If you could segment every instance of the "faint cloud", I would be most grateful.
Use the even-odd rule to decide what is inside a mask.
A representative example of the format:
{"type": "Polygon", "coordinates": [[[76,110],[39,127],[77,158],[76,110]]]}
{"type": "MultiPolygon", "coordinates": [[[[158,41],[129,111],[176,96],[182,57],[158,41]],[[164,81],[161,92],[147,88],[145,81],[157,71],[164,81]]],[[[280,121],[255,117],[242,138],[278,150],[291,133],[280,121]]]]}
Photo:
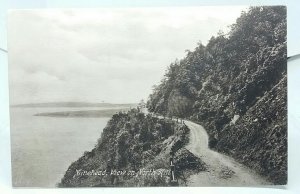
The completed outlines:
{"type": "Polygon", "coordinates": [[[122,103],[127,102],[137,102],[142,98],[146,98],[150,92],[153,85],[159,82],[164,73],[167,66],[177,58],[184,58],[186,49],[193,50],[199,41],[205,44],[214,35],[220,30],[226,31],[228,25],[232,24],[239,15],[247,7],[179,7],[175,8],[148,8],[98,9],[32,10],[14,11],[9,13],[8,39],[9,53],[10,103],[22,103],[56,101],[101,101],[122,103]]]}

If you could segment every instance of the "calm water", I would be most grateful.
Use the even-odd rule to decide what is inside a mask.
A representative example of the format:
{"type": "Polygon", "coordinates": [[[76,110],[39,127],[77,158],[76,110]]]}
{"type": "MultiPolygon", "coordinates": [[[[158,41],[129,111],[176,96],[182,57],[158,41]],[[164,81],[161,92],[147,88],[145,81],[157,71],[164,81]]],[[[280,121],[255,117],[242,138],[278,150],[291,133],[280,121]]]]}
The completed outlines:
{"type": "MultiPolygon", "coordinates": [[[[11,131],[12,153],[12,166],[13,186],[54,187],[62,178],[69,165],[83,155],[84,151],[90,151],[95,145],[102,132],[103,129],[106,125],[109,118],[65,118],[45,117],[33,116],[34,114],[44,112],[52,112],[74,110],[86,110],[83,108],[65,108],[11,108],[11,131]]],[[[94,108],[89,107],[85,109],[90,110],[94,108]]]]}

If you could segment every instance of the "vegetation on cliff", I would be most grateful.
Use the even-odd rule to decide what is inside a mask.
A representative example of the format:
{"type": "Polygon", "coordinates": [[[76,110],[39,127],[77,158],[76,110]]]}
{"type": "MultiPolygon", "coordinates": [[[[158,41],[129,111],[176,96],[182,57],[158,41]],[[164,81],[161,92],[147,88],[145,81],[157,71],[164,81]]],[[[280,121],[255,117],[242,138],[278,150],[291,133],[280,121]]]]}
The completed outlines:
{"type": "Polygon", "coordinates": [[[200,43],[193,51],[187,51],[186,57],[171,64],[160,84],[155,87],[147,103],[148,111],[168,116],[174,116],[182,118],[188,118],[205,126],[210,138],[210,147],[232,156],[242,163],[256,170],[276,184],[286,184],[287,178],[287,88],[286,80],[287,62],[286,33],[286,8],[281,6],[252,7],[241,15],[231,27],[231,31],[227,34],[219,33],[217,37],[212,37],[206,46],[200,43]]]}
{"type": "Polygon", "coordinates": [[[182,167],[176,171],[179,178],[179,183],[184,183],[187,175],[185,170],[199,171],[205,169],[205,165],[191,153],[182,147],[187,143],[189,130],[184,124],[180,124],[168,119],[162,119],[154,117],[149,114],[146,115],[137,109],[132,109],[126,113],[120,112],[112,116],[93,150],[89,152],[85,152],[83,156],[71,164],[58,186],[63,187],[105,186],[166,186],[170,184],[170,151],[176,155],[175,163],[182,167]],[[189,162],[192,162],[193,168],[191,168],[189,162]]]}

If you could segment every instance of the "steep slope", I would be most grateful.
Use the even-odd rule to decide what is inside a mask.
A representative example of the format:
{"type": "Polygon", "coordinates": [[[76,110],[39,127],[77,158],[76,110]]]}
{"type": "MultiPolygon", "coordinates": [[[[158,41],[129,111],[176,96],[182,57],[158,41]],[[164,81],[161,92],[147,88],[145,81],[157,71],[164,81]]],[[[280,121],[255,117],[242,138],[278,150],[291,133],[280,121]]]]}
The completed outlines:
{"type": "Polygon", "coordinates": [[[114,115],[105,128],[95,148],[89,152],[85,152],[83,156],[71,164],[65,174],[58,186],[61,187],[76,187],[119,186],[166,186],[170,185],[170,166],[169,161],[170,157],[170,152],[173,152],[175,157],[174,163],[181,168],[176,170],[176,177],[178,177],[179,184],[184,184],[186,180],[186,171],[198,172],[205,169],[203,163],[191,153],[182,147],[188,142],[187,136],[189,132],[188,128],[184,125],[180,124],[168,119],[166,120],[147,115],[136,109],[132,109],[127,112],[121,112],[114,115]],[[192,165],[188,164],[192,161],[192,165]]]}
{"type": "Polygon", "coordinates": [[[231,27],[230,33],[225,35],[221,33],[216,37],[212,37],[206,46],[200,43],[194,51],[188,51],[184,59],[172,63],[160,84],[156,86],[147,103],[149,111],[172,117],[188,118],[203,125],[209,136],[209,147],[232,156],[241,162],[254,169],[263,175],[267,176],[271,182],[278,184],[285,184],[287,180],[286,170],[287,166],[287,143],[286,80],[287,59],[286,40],[286,8],[282,6],[265,6],[263,7],[251,7],[248,12],[244,12],[231,27]]]}
{"type": "Polygon", "coordinates": [[[227,125],[219,132],[220,137],[215,149],[229,153],[240,161],[266,176],[276,184],[282,184],[286,183],[287,177],[287,108],[286,104],[287,100],[287,96],[286,92],[287,88],[287,79],[286,76],[276,85],[260,99],[256,103],[256,104],[249,109],[244,116],[237,120],[235,124],[227,125]]]}

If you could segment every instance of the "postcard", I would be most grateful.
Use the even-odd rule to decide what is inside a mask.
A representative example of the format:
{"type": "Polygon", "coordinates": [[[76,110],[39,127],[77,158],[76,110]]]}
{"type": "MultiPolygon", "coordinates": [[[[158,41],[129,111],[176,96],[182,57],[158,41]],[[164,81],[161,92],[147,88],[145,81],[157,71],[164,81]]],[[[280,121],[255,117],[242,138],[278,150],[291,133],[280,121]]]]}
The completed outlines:
{"type": "Polygon", "coordinates": [[[8,48],[12,173],[13,187],[140,187],[243,186],[286,185],[287,181],[287,28],[286,6],[195,6],[191,7],[144,7],[81,9],[55,9],[11,10],[8,16],[8,48]]]}

